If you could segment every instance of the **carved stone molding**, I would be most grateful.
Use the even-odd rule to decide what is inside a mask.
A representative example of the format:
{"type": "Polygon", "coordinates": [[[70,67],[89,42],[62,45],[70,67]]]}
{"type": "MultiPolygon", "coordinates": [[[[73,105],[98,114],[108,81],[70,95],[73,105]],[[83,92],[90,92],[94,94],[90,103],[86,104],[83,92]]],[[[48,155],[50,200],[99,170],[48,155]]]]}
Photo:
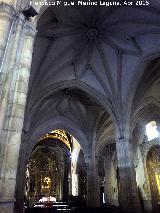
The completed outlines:
{"type": "Polygon", "coordinates": [[[13,6],[5,3],[4,2],[0,2],[0,18],[6,19],[10,19],[14,17],[16,14],[16,12],[13,6]]]}
{"type": "Polygon", "coordinates": [[[158,138],[156,139],[154,139],[150,141],[144,142],[143,143],[139,145],[142,155],[142,157],[145,164],[146,162],[147,155],[150,149],[155,145],[160,145],[160,139],[158,138]]]}

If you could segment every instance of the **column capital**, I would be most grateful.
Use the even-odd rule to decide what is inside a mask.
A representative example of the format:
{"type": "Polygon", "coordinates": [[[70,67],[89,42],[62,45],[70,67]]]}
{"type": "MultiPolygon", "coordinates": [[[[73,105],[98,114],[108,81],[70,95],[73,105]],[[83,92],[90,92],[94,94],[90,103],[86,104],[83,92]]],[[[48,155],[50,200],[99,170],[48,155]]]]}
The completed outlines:
{"type": "Polygon", "coordinates": [[[13,6],[13,5],[8,4],[4,2],[0,2],[0,18],[6,19],[10,19],[13,18],[16,14],[16,12],[13,6]]]}

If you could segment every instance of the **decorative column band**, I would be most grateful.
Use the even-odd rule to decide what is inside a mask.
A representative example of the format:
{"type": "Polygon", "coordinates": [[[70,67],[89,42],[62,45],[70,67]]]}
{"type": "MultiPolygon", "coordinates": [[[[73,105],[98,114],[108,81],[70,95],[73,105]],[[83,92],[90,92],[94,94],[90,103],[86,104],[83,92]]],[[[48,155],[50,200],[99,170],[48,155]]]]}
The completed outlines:
{"type": "Polygon", "coordinates": [[[8,201],[0,201],[0,205],[14,205],[12,204],[16,201],[14,200],[10,200],[8,201]]]}

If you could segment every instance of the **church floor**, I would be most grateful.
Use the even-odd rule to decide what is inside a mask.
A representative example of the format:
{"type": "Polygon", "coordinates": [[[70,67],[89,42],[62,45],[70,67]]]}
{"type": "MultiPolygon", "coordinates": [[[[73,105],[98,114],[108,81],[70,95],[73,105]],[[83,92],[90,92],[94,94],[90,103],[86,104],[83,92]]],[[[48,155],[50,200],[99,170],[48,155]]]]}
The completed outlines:
{"type": "MultiPolygon", "coordinates": [[[[114,207],[110,206],[112,207],[98,208],[74,208],[76,209],[71,208],[65,209],[49,208],[35,208],[25,209],[24,213],[63,213],[61,212],[68,213],[96,213],[123,213],[123,211],[120,211],[118,208],[114,207]]],[[[150,212],[141,212],[144,213],[152,213],[150,212]]]]}
{"type": "MultiPolygon", "coordinates": [[[[70,212],[77,213],[111,213],[124,213],[122,210],[121,212],[119,208],[115,206],[107,205],[102,206],[99,208],[91,208],[81,205],[77,203],[59,202],[60,203],[56,203],[54,206],[50,207],[43,207],[25,208],[24,213],[63,213],[61,212],[70,213],[70,212]]],[[[144,212],[144,211],[141,213],[152,213],[150,212],[144,212]]]]}
{"type": "MultiPolygon", "coordinates": [[[[67,210],[58,210],[54,208],[49,208],[43,209],[38,208],[26,209],[24,213],[63,213],[61,212],[67,213],[71,212],[76,213],[100,213],[98,212],[103,213],[122,213],[124,212],[119,210],[119,209],[114,208],[110,207],[112,208],[78,208],[74,210],[73,209],[67,210]]],[[[144,213],[152,213],[150,212],[141,212],[144,213]]]]}
{"type": "Polygon", "coordinates": [[[52,208],[48,208],[44,209],[40,208],[34,208],[32,209],[27,209],[26,208],[25,213],[54,213],[58,212],[62,213],[63,212],[67,213],[67,212],[82,213],[80,212],[87,213],[99,213],[97,212],[106,213],[120,213],[120,211],[115,209],[110,208],[109,210],[109,208],[105,209],[99,208],[78,208],[74,210],[70,209],[71,210],[59,210],[52,208]]]}
{"type": "Polygon", "coordinates": [[[83,207],[83,208],[80,206],[73,206],[69,204],[65,206],[59,206],[48,208],[31,208],[25,209],[25,213],[47,213],[64,212],[68,213],[66,212],[82,213],[80,212],[87,213],[99,213],[97,212],[106,213],[121,213],[117,207],[110,206],[98,208],[91,208],[83,207]]]}

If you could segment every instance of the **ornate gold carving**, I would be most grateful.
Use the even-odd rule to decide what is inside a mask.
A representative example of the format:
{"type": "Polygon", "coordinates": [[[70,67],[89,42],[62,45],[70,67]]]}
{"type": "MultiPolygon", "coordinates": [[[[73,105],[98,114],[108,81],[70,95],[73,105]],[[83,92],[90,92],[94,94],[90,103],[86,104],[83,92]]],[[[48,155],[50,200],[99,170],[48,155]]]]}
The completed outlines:
{"type": "Polygon", "coordinates": [[[51,138],[52,139],[56,139],[61,140],[64,144],[65,142],[65,144],[71,152],[71,148],[69,140],[64,130],[54,130],[52,131],[44,136],[44,137],[41,138],[40,141],[42,140],[51,138]]]}
{"type": "Polygon", "coordinates": [[[160,210],[160,205],[159,207],[160,199],[160,159],[159,154],[160,150],[160,146],[154,146],[149,152],[147,156],[147,169],[150,186],[152,199],[153,210],[160,210]]]}

